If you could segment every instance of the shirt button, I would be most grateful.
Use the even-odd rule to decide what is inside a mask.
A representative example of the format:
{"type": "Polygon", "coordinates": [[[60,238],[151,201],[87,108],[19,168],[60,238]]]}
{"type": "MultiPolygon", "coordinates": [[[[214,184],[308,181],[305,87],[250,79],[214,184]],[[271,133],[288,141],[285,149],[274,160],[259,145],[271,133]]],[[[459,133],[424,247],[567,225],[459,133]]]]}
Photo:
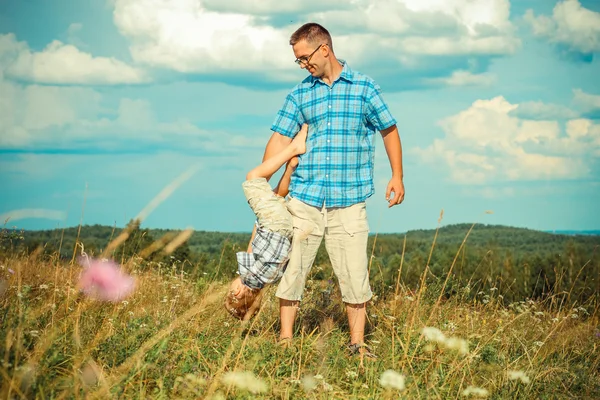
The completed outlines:
{"type": "Polygon", "coordinates": [[[329,157],[326,157],[326,160],[329,160],[329,157]]]}
{"type": "Polygon", "coordinates": [[[333,107],[330,105],[327,107],[331,109],[333,107]]]}
{"type": "Polygon", "coordinates": [[[330,140],[328,138],[327,143],[330,143],[330,140]]]}
{"type": "Polygon", "coordinates": [[[328,126],[332,125],[330,124],[332,123],[328,122],[328,126]]]}
{"type": "Polygon", "coordinates": [[[328,175],[325,175],[326,178],[328,178],[328,175]]]}

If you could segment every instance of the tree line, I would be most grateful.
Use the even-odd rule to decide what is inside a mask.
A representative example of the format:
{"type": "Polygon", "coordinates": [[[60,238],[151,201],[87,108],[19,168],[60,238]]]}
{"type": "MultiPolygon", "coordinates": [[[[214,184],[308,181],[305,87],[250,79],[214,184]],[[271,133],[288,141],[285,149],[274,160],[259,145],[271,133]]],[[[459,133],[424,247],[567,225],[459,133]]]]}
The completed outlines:
{"type": "MultiPolygon", "coordinates": [[[[442,227],[437,230],[415,230],[400,234],[371,234],[369,241],[370,278],[374,290],[382,295],[393,294],[398,283],[416,291],[420,285],[441,285],[446,296],[460,294],[474,297],[499,296],[507,301],[554,296],[578,302],[593,300],[600,292],[600,258],[598,254],[600,236],[555,234],[527,229],[496,225],[455,224],[442,227]]],[[[166,254],[160,249],[179,232],[174,230],[142,228],[138,222],[132,221],[124,228],[96,225],[37,231],[10,231],[5,229],[0,237],[0,251],[2,256],[19,251],[30,253],[35,251],[46,257],[59,257],[68,262],[82,247],[89,256],[100,255],[108,245],[126,229],[129,233],[128,239],[110,253],[110,257],[123,264],[135,256],[144,268],[179,265],[181,269],[193,276],[223,279],[233,277],[237,271],[235,252],[246,250],[251,232],[236,233],[195,231],[187,241],[172,253],[166,254]],[[82,244],[75,250],[76,241],[82,244]]],[[[325,249],[321,244],[310,279],[319,280],[335,279],[325,249]]]]}

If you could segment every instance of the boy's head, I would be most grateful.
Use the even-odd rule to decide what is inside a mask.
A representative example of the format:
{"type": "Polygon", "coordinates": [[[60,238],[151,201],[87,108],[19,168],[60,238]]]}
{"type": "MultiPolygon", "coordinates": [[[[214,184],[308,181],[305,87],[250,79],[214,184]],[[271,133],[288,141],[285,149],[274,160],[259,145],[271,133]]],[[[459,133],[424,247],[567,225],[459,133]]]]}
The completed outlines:
{"type": "Polygon", "coordinates": [[[239,277],[231,282],[228,292],[225,298],[224,305],[227,311],[235,318],[246,321],[252,318],[259,310],[262,298],[262,290],[258,289],[252,289],[244,285],[239,277]]]}

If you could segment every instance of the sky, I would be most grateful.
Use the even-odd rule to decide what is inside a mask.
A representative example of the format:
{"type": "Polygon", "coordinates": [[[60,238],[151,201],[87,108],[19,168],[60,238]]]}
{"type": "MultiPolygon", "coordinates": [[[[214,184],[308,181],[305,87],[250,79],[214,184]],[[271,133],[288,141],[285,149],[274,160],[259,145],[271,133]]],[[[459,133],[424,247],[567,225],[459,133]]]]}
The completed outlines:
{"type": "Polygon", "coordinates": [[[381,137],[376,138],[375,194],[366,202],[372,234],[434,228],[440,225],[460,223],[499,224],[541,230],[594,230],[600,227],[600,0],[287,0],[95,0],[74,2],[63,0],[0,0],[0,217],[8,228],[47,229],[96,224],[123,226],[131,219],[141,215],[145,227],[231,232],[250,232],[254,218],[240,187],[247,172],[261,161],[272,123],[288,92],[307,75],[294,62],[288,37],[305,22],[319,22],[331,32],[336,56],[376,80],[397,122],[404,152],[405,202],[388,210],[384,194],[391,172],[381,137]]]}

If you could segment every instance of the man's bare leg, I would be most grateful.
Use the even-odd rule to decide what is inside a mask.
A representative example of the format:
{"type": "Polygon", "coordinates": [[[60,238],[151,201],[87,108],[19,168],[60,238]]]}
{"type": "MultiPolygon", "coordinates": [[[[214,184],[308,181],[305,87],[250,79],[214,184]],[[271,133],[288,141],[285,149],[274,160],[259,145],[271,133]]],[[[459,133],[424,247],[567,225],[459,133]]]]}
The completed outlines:
{"type": "Polygon", "coordinates": [[[291,339],[293,335],[293,329],[298,307],[299,302],[282,299],[280,299],[280,322],[281,326],[280,335],[280,340],[285,339],[291,339]]]}
{"type": "Polygon", "coordinates": [[[364,333],[366,321],[366,303],[358,304],[352,304],[346,303],[346,310],[349,324],[350,332],[350,344],[364,344],[364,333]]]}

